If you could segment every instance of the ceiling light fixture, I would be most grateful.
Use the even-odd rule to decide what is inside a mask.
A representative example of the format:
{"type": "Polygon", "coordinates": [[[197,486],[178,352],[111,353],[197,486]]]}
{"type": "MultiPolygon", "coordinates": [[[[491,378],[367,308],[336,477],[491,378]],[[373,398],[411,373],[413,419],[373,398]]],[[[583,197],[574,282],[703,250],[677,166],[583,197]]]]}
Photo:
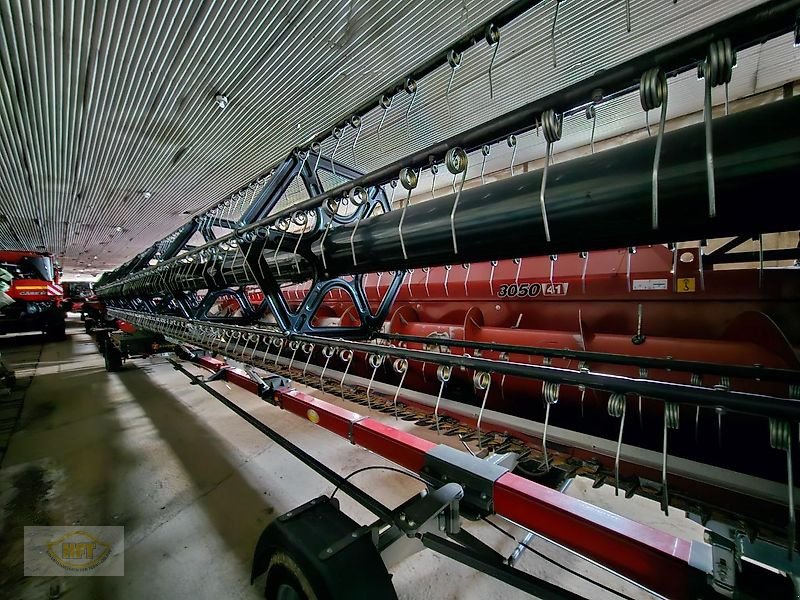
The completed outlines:
{"type": "Polygon", "coordinates": [[[228,97],[222,94],[217,94],[214,99],[217,105],[220,110],[225,110],[229,103],[228,97]]]}

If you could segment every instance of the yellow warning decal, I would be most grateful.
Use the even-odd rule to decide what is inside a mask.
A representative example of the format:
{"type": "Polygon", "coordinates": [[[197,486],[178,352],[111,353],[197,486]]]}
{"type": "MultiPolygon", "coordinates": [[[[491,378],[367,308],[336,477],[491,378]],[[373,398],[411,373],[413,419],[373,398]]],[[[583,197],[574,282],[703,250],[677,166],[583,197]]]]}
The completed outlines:
{"type": "Polygon", "coordinates": [[[676,291],[679,293],[696,292],[695,278],[678,278],[677,281],[676,291]]]}

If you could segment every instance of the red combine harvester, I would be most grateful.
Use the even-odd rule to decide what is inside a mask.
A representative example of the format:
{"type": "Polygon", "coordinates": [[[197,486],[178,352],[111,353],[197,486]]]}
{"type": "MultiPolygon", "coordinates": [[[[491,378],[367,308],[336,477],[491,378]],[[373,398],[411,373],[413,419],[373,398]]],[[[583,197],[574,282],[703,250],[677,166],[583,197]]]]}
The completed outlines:
{"type": "Polygon", "coordinates": [[[21,250],[1,250],[0,255],[0,267],[11,275],[10,288],[6,293],[13,302],[7,304],[0,308],[0,333],[4,334],[13,332],[42,331],[49,340],[60,340],[65,338],[65,315],[62,309],[63,291],[60,281],[60,274],[51,254],[47,253],[21,250]]]}
{"type": "Polygon", "coordinates": [[[65,312],[76,312],[81,314],[81,319],[85,320],[84,304],[93,294],[90,283],[86,281],[63,281],[62,285],[64,293],[64,298],[63,302],[65,312]]]}

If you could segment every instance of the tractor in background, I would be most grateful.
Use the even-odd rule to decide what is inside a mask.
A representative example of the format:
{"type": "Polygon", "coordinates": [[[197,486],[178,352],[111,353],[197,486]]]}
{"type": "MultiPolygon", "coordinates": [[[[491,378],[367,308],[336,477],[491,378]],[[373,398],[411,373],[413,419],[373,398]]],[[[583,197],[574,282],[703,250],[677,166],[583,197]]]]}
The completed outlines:
{"type": "Polygon", "coordinates": [[[91,282],[87,281],[62,281],[62,285],[64,293],[63,306],[65,312],[71,312],[80,313],[81,320],[85,320],[84,304],[93,294],[91,282]]]}

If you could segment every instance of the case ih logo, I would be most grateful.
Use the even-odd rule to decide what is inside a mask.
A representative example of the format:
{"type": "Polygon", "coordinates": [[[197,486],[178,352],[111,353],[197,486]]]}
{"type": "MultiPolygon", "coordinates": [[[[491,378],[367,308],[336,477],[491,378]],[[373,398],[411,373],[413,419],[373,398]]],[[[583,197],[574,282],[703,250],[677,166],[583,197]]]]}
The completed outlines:
{"type": "Polygon", "coordinates": [[[46,283],[48,284],[32,285],[17,285],[12,289],[17,292],[19,296],[34,295],[41,295],[43,294],[59,296],[63,295],[63,288],[61,285],[53,283],[46,283]]]}
{"type": "Polygon", "coordinates": [[[111,551],[111,545],[99,540],[90,534],[82,531],[72,531],[47,544],[47,554],[52,560],[65,569],[83,571],[94,569],[107,559],[111,551]]]}

